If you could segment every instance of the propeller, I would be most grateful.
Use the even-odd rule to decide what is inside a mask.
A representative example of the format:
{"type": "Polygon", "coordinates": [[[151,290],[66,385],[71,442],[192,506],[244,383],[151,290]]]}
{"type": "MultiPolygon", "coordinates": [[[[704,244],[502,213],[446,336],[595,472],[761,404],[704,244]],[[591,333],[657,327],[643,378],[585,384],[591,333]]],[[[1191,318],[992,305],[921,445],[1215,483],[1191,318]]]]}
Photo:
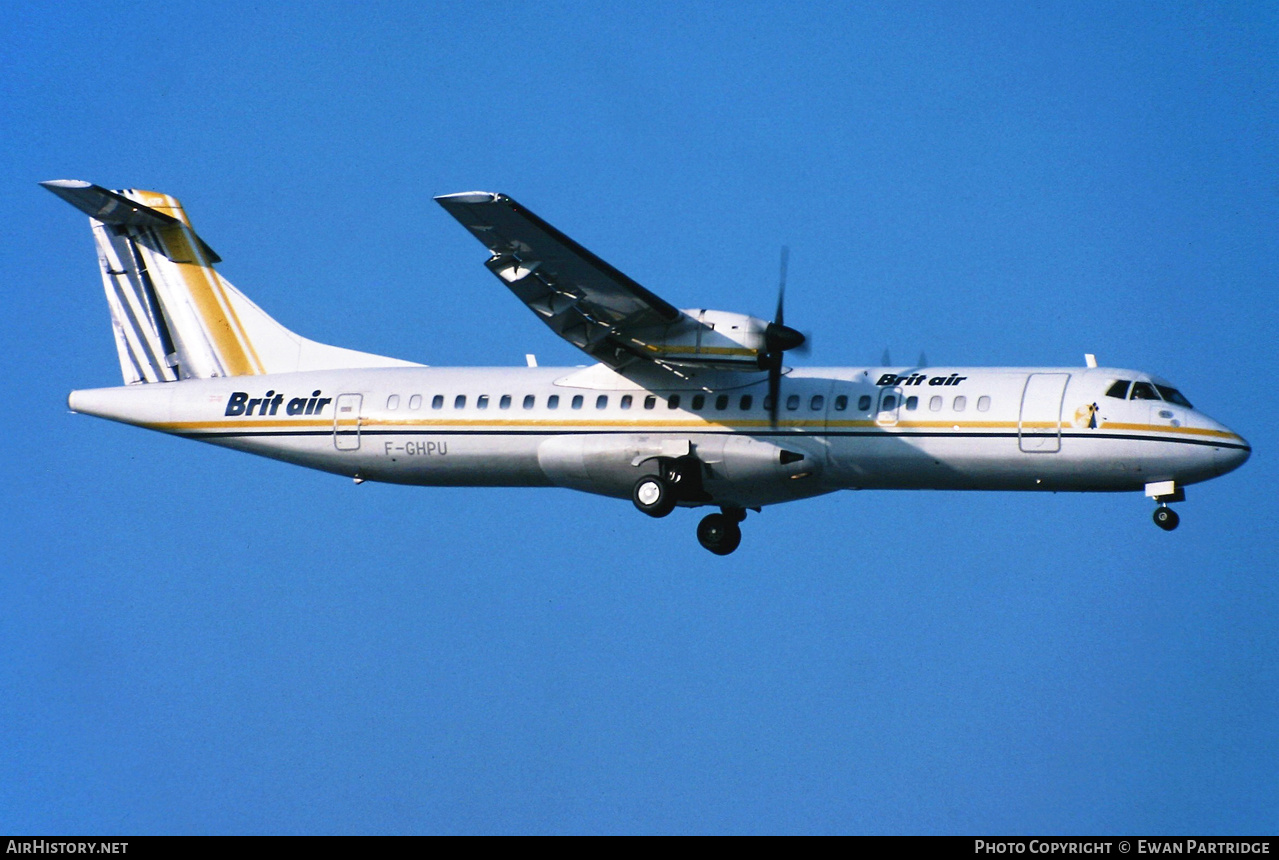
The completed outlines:
{"type": "Polygon", "coordinates": [[[774,320],[767,325],[764,334],[764,352],[759,358],[760,368],[768,371],[768,400],[771,426],[776,429],[777,423],[783,354],[789,350],[800,349],[808,343],[804,334],[784,324],[784,298],[786,283],[789,253],[788,247],[783,246],[781,253],[779,289],[778,301],[774,320]]]}

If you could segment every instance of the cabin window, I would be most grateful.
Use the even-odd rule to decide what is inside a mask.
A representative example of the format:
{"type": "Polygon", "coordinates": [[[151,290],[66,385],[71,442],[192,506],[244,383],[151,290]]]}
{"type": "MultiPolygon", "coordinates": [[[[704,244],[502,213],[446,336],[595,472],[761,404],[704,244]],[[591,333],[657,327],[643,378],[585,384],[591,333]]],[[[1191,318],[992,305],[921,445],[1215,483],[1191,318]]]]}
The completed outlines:
{"type": "Polygon", "coordinates": [[[1122,399],[1126,399],[1127,391],[1131,381],[1127,380],[1116,380],[1106,392],[1106,396],[1122,399]]]}
{"type": "Polygon", "coordinates": [[[644,404],[644,409],[649,410],[654,409],[656,404],[656,397],[653,395],[649,395],[645,397],[644,404]]]}
{"type": "Polygon", "coordinates": [[[633,396],[628,394],[622,396],[620,403],[621,409],[626,410],[630,409],[633,401],[633,396]]]}
{"type": "Polygon", "coordinates": [[[397,410],[400,404],[400,396],[397,394],[393,394],[388,397],[387,406],[387,410],[397,410]]]}
{"type": "Polygon", "coordinates": [[[437,394],[432,399],[432,409],[438,410],[443,408],[444,402],[444,396],[437,394]]]}
{"type": "Polygon", "coordinates": [[[773,408],[773,398],[769,395],[765,395],[762,401],[762,408],[766,411],[771,412],[773,408]]]}
{"type": "Polygon", "coordinates": [[[1162,395],[1163,399],[1178,405],[1193,409],[1192,405],[1182,393],[1176,389],[1166,386],[1156,385],[1157,392],[1162,395]]]}
{"type": "Polygon", "coordinates": [[[466,395],[456,395],[454,403],[454,409],[464,409],[466,406],[466,395]]]}
{"type": "Polygon", "coordinates": [[[892,394],[888,394],[883,397],[881,404],[880,411],[890,411],[896,408],[897,402],[896,396],[892,394]]]}
{"type": "Polygon", "coordinates": [[[742,395],[739,402],[739,409],[742,411],[748,411],[752,408],[753,399],[752,395],[742,395]]]}
{"type": "Polygon", "coordinates": [[[929,405],[929,410],[935,412],[941,411],[943,404],[943,398],[940,396],[934,396],[930,398],[929,405]]]}
{"type": "Polygon", "coordinates": [[[977,410],[981,412],[989,411],[991,404],[991,398],[988,396],[982,396],[978,398],[977,405],[977,410]]]}
{"type": "Polygon", "coordinates": [[[837,411],[845,411],[848,405],[848,395],[838,395],[834,401],[834,409],[837,411]]]}
{"type": "Polygon", "coordinates": [[[608,395],[599,395],[597,397],[595,407],[599,410],[606,409],[608,404],[608,395]]]}
{"type": "Polygon", "coordinates": [[[559,400],[559,395],[550,395],[547,399],[547,408],[553,410],[558,408],[559,400]]]}
{"type": "Polygon", "coordinates": [[[1133,400],[1158,400],[1159,397],[1151,383],[1140,381],[1134,382],[1129,397],[1133,400]]]}
{"type": "Polygon", "coordinates": [[[581,409],[584,401],[583,395],[576,395],[572,397],[571,404],[571,408],[575,410],[581,409]]]}
{"type": "Polygon", "coordinates": [[[815,411],[820,410],[824,407],[824,396],[819,394],[812,397],[810,401],[810,409],[815,411]]]}
{"type": "Polygon", "coordinates": [[[869,412],[872,399],[870,395],[861,395],[858,400],[858,410],[862,412],[869,412]]]}
{"type": "Polygon", "coordinates": [[[534,408],[536,399],[535,396],[530,394],[525,396],[522,403],[523,408],[527,410],[534,408]]]}
{"type": "Polygon", "coordinates": [[[411,396],[409,400],[408,406],[410,410],[417,410],[421,407],[422,401],[421,395],[414,394],[416,395],[411,396]]]}
{"type": "Polygon", "coordinates": [[[489,403],[489,395],[481,395],[477,397],[476,408],[481,410],[486,409],[489,403]]]}
{"type": "Polygon", "coordinates": [[[701,394],[693,396],[691,407],[694,411],[703,409],[705,402],[705,396],[701,394]]]}
{"type": "Polygon", "coordinates": [[[908,396],[905,401],[905,406],[908,411],[914,411],[917,409],[919,402],[918,396],[908,396]]]}
{"type": "Polygon", "coordinates": [[[512,397],[509,395],[502,395],[499,401],[499,408],[504,410],[510,408],[512,401],[512,397]]]}
{"type": "Polygon", "coordinates": [[[673,410],[679,408],[681,400],[681,395],[675,394],[668,397],[668,408],[673,410]]]}
{"type": "Polygon", "coordinates": [[[715,408],[720,411],[727,409],[729,404],[729,395],[720,395],[716,397],[715,408]]]}
{"type": "Polygon", "coordinates": [[[794,411],[799,407],[800,397],[798,394],[792,394],[787,397],[786,406],[789,411],[794,411]]]}
{"type": "Polygon", "coordinates": [[[963,412],[966,408],[966,404],[967,400],[966,397],[961,395],[954,398],[953,405],[954,412],[963,412]]]}

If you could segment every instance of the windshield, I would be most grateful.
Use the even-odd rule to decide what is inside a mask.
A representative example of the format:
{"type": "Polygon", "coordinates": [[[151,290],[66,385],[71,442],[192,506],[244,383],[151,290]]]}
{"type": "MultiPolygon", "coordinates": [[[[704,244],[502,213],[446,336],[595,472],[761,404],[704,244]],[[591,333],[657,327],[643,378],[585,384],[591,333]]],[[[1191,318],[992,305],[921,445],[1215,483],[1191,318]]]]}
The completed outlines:
{"type": "Polygon", "coordinates": [[[1189,408],[1194,408],[1188,400],[1180,391],[1171,387],[1156,384],[1155,387],[1163,399],[1169,402],[1189,408]]]}

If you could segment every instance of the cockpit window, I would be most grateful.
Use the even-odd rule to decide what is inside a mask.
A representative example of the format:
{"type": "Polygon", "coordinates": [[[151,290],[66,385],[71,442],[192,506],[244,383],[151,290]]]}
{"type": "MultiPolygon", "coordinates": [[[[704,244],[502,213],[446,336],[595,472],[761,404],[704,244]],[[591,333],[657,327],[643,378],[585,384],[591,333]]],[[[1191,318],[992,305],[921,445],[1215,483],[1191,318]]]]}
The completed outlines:
{"type": "Polygon", "coordinates": [[[1167,386],[1157,385],[1155,387],[1164,400],[1189,408],[1193,408],[1192,404],[1176,389],[1167,386]]]}
{"type": "Polygon", "coordinates": [[[1126,399],[1127,391],[1131,381],[1129,380],[1116,380],[1106,392],[1106,396],[1122,399],[1126,399]]]}
{"type": "Polygon", "coordinates": [[[1156,400],[1160,399],[1152,384],[1147,382],[1137,381],[1133,385],[1130,395],[1130,399],[1137,400],[1156,400]]]}

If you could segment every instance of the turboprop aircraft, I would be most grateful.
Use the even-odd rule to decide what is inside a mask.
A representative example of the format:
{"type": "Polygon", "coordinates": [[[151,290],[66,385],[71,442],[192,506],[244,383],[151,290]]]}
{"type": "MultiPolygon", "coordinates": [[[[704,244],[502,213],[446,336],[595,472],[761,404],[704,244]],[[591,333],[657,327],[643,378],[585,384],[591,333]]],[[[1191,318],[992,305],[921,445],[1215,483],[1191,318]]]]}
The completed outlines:
{"type": "Polygon", "coordinates": [[[681,310],[649,291],[505,195],[474,191],[435,198],[490,252],[485,266],[544,323],[595,361],[585,368],[439,368],[317,343],[285,329],[218,274],[214,251],[197,235],[176,198],[139,189],[113,191],[82,181],[58,180],[41,184],[90,216],[125,385],[70,393],[72,410],[365,480],[435,486],[557,486],[632,500],[639,512],[662,518],[678,506],[719,508],[702,519],[696,533],[704,548],[724,556],[738,547],[746,511],[844,489],[1143,491],[1156,502],[1155,524],[1172,531],[1180,520],[1167,503],[1184,500],[1184,487],[1240,467],[1252,450],[1243,438],[1198,410],[1169,382],[1140,371],[1096,366],[1000,368],[935,366],[800,368],[786,366],[785,354],[804,345],[806,336],[783,323],[784,271],[774,320],[709,309],[681,310]]]}

